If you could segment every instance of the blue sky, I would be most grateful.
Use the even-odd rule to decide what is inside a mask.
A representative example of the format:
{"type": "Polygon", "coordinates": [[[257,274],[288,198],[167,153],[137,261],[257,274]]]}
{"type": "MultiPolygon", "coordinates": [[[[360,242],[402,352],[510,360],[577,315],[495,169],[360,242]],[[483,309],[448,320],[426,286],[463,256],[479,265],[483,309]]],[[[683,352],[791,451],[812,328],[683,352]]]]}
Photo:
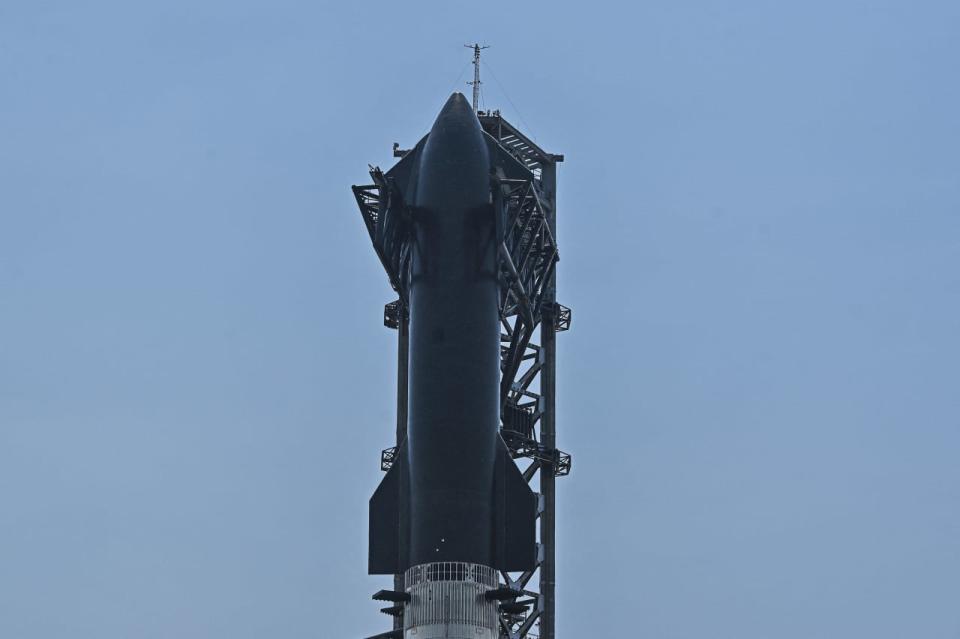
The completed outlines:
{"type": "Polygon", "coordinates": [[[469,75],[467,41],[489,43],[483,103],[525,127],[545,149],[567,155],[559,177],[559,300],[574,309],[573,330],[559,337],[559,443],[574,454],[574,472],[559,483],[559,636],[746,639],[960,638],[960,83],[960,5],[952,2],[706,2],[600,3],[55,2],[0,3],[0,636],[12,639],[363,637],[387,627],[369,595],[385,582],[365,574],[366,501],[379,480],[378,453],[390,443],[394,413],[395,334],[381,326],[382,303],[394,299],[363,230],[348,186],[365,181],[367,163],[389,166],[392,141],[408,147],[427,131],[440,105],[469,75]]]}

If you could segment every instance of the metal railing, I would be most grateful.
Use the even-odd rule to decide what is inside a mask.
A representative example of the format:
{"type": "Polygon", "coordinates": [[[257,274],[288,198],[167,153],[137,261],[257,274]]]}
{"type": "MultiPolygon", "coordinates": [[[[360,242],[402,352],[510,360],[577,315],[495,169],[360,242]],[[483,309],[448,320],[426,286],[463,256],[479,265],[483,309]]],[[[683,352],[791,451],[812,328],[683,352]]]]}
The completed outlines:
{"type": "Polygon", "coordinates": [[[437,624],[456,624],[473,626],[495,631],[497,627],[497,602],[486,600],[485,593],[498,586],[498,574],[494,569],[482,565],[458,562],[438,562],[411,567],[405,574],[405,590],[412,597],[404,613],[404,625],[406,629],[437,624]]]}

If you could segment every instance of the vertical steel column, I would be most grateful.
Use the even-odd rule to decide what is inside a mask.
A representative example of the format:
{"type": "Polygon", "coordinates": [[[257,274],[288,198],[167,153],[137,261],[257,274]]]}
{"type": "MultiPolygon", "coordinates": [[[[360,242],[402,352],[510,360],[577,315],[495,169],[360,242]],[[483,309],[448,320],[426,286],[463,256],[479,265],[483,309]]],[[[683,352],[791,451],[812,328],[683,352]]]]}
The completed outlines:
{"type": "MultiPolygon", "coordinates": [[[[401,297],[398,307],[398,341],[397,398],[396,446],[398,451],[406,437],[407,427],[409,342],[409,327],[408,314],[404,303],[401,297]]],[[[394,574],[394,591],[403,592],[405,587],[404,580],[404,573],[394,574]]],[[[403,630],[404,620],[402,614],[394,617],[393,630],[403,630]]]]}
{"type": "MultiPolygon", "coordinates": [[[[555,639],[555,538],[555,505],[556,457],[552,463],[543,465],[540,472],[540,486],[544,501],[544,509],[540,519],[543,560],[540,569],[540,592],[543,599],[543,614],[540,626],[540,639],[555,639]]],[[[544,413],[541,418],[541,442],[546,450],[556,451],[556,317],[555,309],[556,291],[556,269],[544,287],[542,304],[541,343],[544,359],[540,382],[544,413]]],[[[556,243],[556,164],[545,163],[542,170],[542,183],[548,205],[546,212],[547,222],[556,243]]]]}
{"type": "MultiPolygon", "coordinates": [[[[555,465],[551,463],[541,466],[540,486],[544,501],[544,509],[540,519],[543,559],[540,571],[540,592],[543,598],[544,609],[540,627],[540,639],[555,639],[555,503],[555,465]]],[[[549,450],[556,450],[555,417],[555,321],[551,314],[548,319],[545,315],[541,328],[541,347],[544,351],[544,363],[541,375],[541,387],[544,404],[544,413],[541,419],[541,440],[544,447],[549,450]]]]}

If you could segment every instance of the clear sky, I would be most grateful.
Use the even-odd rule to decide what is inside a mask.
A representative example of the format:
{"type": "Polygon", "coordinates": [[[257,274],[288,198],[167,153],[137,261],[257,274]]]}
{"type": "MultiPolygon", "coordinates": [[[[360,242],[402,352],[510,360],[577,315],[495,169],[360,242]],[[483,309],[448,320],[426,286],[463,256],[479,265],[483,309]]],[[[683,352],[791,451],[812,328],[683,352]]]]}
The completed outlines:
{"type": "Polygon", "coordinates": [[[378,456],[394,430],[395,335],[381,324],[382,304],[394,298],[366,237],[349,186],[366,181],[367,163],[389,166],[392,141],[408,147],[424,134],[451,89],[467,90],[468,41],[490,43],[483,105],[499,108],[548,150],[567,154],[559,177],[559,299],[574,309],[573,330],[559,337],[559,443],[574,454],[574,473],[559,482],[558,621],[561,639],[612,637],[663,639],[958,639],[960,626],[960,4],[952,1],[671,2],[136,2],[10,0],[0,3],[0,636],[4,639],[335,639],[367,636],[388,627],[369,595],[387,582],[365,575],[367,499],[379,480],[378,456]]]}

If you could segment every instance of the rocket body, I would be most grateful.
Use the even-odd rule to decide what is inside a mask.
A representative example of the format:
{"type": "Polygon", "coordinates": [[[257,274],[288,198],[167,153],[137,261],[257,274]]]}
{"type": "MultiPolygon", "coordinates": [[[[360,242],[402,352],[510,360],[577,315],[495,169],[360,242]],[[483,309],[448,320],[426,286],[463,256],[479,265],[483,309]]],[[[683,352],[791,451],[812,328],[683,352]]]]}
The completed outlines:
{"type": "MultiPolygon", "coordinates": [[[[408,408],[407,439],[399,447],[395,462],[370,500],[370,574],[399,574],[412,567],[434,562],[464,562],[506,570],[528,570],[536,565],[536,498],[517,468],[499,434],[500,416],[500,295],[497,224],[492,195],[492,174],[523,170],[482,128],[466,98],[457,92],[450,97],[427,136],[385,175],[397,188],[405,214],[410,255],[408,271],[404,276],[409,309],[408,408]]],[[[399,215],[388,208],[382,216],[399,215]]]]}
{"type": "Polygon", "coordinates": [[[482,130],[476,115],[463,95],[455,93],[446,103],[428,135],[385,175],[392,189],[385,208],[379,211],[377,226],[402,225],[409,256],[402,278],[408,305],[409,336],[407,437],[399,446],[393,464],[370,500],[370,573],[405,575],[404,636],[425,639],[437,637],[480,639],[497,637],[497,603],[483,596],[499,585],[497,571],[533,570],[536,566],[536,498],[514,462],[500,434],[500,290],[498,247],[502,242],[493,195],[494,175],[531,179],[529,171],[482,130]]]}
{"type": "Polygon", "coordinates": [[[489,153],[478,120],[463,97],[455,93],[438,118],[423,147],[413,210],[413,239],[409,294],[410,341],[407,454],[410,477],[410,565],[439,561],[465,561],[491,566],[493,546],[490,528],[482,523],[494,521],[492,492],[499,419],[500,328],[498,310],[499,295],[495,225],[490,199],[491,187],[489,153]]]}

